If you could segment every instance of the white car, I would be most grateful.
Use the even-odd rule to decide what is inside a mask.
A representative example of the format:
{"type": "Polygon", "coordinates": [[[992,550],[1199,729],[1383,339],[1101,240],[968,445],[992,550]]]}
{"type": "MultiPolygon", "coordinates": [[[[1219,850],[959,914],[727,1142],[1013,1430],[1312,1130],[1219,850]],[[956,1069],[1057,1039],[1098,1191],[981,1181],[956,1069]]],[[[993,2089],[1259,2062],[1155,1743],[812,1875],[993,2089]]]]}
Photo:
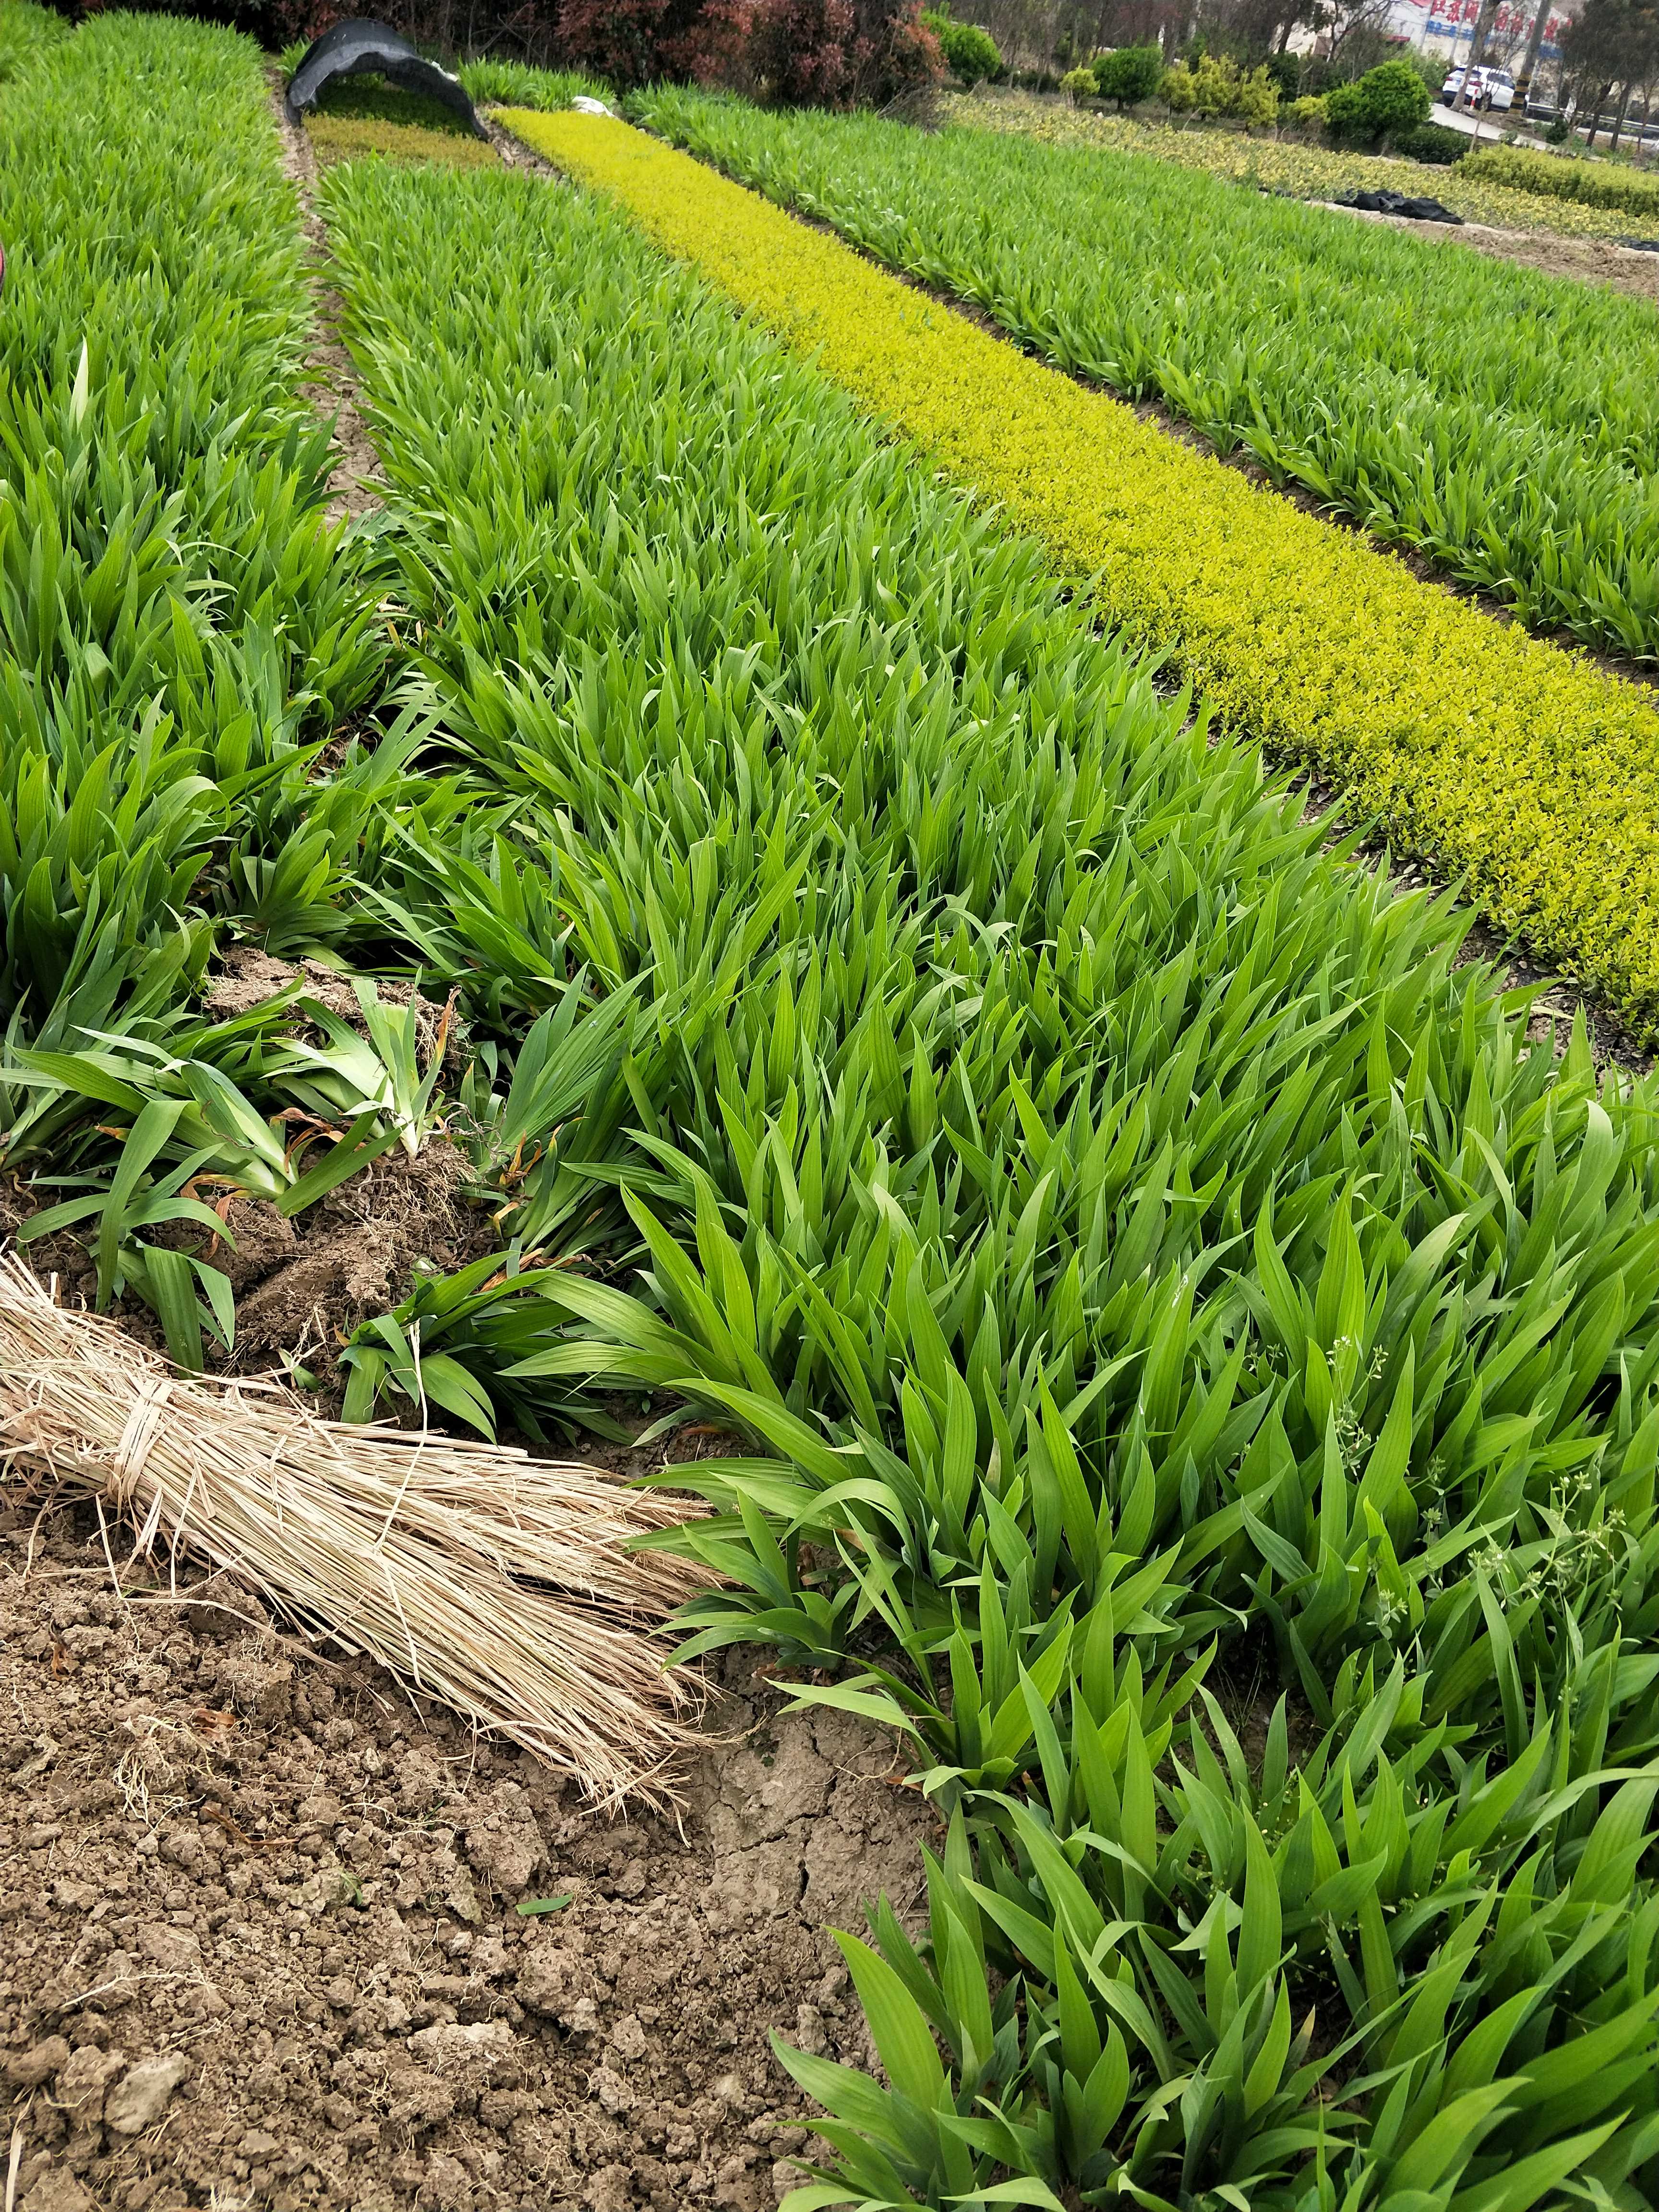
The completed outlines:
{"type": "MultiPolygon", "coordinates": [[[[1505,70],[1487,67],[1474,69],[1468,105],[1495,110],[1509,110],[1514,104],[1515,86],[1512,76],[1505,70]]],[[[1451,70],[1443,82],[1440,96],[1441,103],[1448,106],[1455,106],[1467,71],[1461,67],[1451,70]]]]}

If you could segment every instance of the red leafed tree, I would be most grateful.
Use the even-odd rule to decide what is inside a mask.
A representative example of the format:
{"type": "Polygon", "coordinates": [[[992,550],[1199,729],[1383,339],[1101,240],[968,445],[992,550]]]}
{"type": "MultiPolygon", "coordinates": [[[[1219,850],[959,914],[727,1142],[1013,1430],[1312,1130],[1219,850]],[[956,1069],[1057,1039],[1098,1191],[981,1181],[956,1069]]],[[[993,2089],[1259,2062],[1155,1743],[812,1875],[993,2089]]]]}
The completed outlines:
{"type": "Polygon", "coordinates": [[[938,40],[920,21],[920,0],[755,0],[748,56],[749,65],[771,99],[788,104],[842,106],[884,104],[904,92],[934,82],[944,72],[938,40]]]}
{"type": "Polygon", "coordinates": [[[744,0],[562,0],[557,17],[557,47],[568,64],[587,70],[622,89],[665,77],[711,82],[728,76],[742,50],[749,19],[744,0]]]}

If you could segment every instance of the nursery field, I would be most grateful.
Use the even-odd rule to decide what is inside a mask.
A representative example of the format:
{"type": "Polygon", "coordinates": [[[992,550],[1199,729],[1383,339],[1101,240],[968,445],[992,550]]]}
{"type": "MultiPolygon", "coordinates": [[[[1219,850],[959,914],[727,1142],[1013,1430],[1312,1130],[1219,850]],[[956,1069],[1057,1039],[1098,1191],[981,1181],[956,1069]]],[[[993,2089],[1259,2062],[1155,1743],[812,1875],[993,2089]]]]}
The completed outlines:
{"type": "Polygon", "coordinates": [[[1431,556],[1450,574],[1506,601],[1532,627],[1562,628],[1603,650],[1650,659],[1659,652],[1659,402],[1646,369],[1659,330],[1650,306],[1484,260],[1425,251],[1419,242],[1140,157],[966,131],[929,136],[872,118],[765,114],[744,103],[669,91],[641,104],[650,125],[792,207],[827,221],[876,258],[986,309],[1009,334],[1056,363],[1134,398],[1158,398],[1227,452],[1241,446],[1277,481],[1302,484],[1378,535],[1431,556]]]}
{"type": "MultiPolygon", "coordinates": [[[[1659,1139],[1652,1077],[1595,1069],[1582,1018],[1555,1053],[1466,944],[1472,913],[1358,862],[1265,768],[1250,702],[1360,690],[1344,744],[1430,827],[1458,786],[1497,820],[1510,746],[1532,812],[1480,845],[1488,882],[1652,1018],[1651,711],[1632,688],[1458,603],[617,122],[514,109],[512,127],[596,192],[509,167],[337,159],[316,188],[361,410],[384,470],[369,511],[328,526],[330,441],[306,403],[313,307],[259,55],[226,32],[110,14],[23,55],[0,92],[0,204],[9,228],[0,533],[5,1197],[26,1256],[192,1367],[272,1369],[333,1408],[586,1447],[707,1509],[645,1547],[708,1571],[677,1624],[682,1663],[769,1670],[740,1715],[762,1733],[693,1799],[693,1851],[647,1826],[615,1850],[545,1773],[439,1725],[428,1743],[363,1674],[249,1682],[184,1603],[166,1643],[15,1583],[16,1745],[42,1960],[0,1945],[21,2212],[103,2202],[466,2207],[1237,2207],[1237,2212],[1635,2212],[1659,2202],[1659,1139]],[[222,1743],[243,1709],[295,1736],[241,1800],[211,1747],[153,1820],[76,1721],[61,1791],[40,1731],[125,1632],[150,1718],[222,1743]],[[1504,671],[1507,703],[1440,723],[1408,642],[1431,605],[1504,671]],[[190,2045],[189,2158],[135,2127],[125,2063],[160,2023],[190,2045]],[[1037,416],[1068,393],[1115,501],[1054,532],[1037,416]],[[76,1919],[124,1871],[113,1808],[123,1789],[145,1899],[130,1953],[76,1919]],[[1259,597],[1301,563],[1311,608],[1270,651],[1259,597]],[[1547,830],[1551,888],[1527,887],[1516,854],[1547,830]],[[1147,516],[1185,562],[1153,592],[1147,516]],[[207,2086],[238,2118],[201,2151],[207,2086]],[[989,471],[996,446],[1020,452],[1027,490],[989,471]]],[[[1612,493],[1613,449],[1577,466],[1612,493]]]]}
{"type": "Polygon", "coordinates": [[[1359,189],[1397,191],[1410,197],[1427,191],[1467,220],[1503,228],[1618,240],[1642,226],[1627,207],[1575,202],[1555,188],[1563,163],[1549,158],[1542,173],[1534,165],[1541,157],[1483,145],[1473,167],[1430,167],[1413,161],[1218,130],[1179,128],[1014,94],[998,97],[945,95],[945,115],[955,125],[1028,137],[1051,145],[1092,147],[1141,155],[1297,199],[1322,200],[1359,189]]]}
{"type": "Polygon", "coordinates": [[[620,198],[668,250],[690,259],[890,424],[1045,544],[1063,574],[1085,579],[1097,612],[1197,684],[1229,724],[1327,772],[1389,836],[1467,882],[1489,914],[1598,986],[1641,1025],[1656,983],[1654,804],[1659,722],[1650,695],[1494,621],[1379,551],[1139,420],[1122,404],[1030,358],[701,165],[623,125],[578,116],[511,114],[514,130],[573,172],[620,198]],[[1474,695],[1455,678],[1476,671],[1474,695]]]}

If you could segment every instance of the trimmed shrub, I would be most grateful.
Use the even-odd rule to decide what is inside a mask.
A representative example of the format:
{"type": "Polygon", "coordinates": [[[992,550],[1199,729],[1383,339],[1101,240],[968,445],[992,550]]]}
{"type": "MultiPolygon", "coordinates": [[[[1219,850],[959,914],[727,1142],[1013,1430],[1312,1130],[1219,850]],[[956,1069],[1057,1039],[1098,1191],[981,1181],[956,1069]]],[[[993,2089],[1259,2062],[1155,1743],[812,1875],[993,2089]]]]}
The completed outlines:
{"type": "Polygon", "coordinates": [[[1073,100],[1094,96],[1097,89],[1094,72],[1091,68],[1085,66],[1068,70],[1060,80],[1061,89],[1070,94],[1073,100]]]}
{"type": "Polygon", "coordinates": [[[1194,72],[1193,112],[1203,118],[1217,118],[1232,113],[1237,98],[1237,74],[1236,65],[1206,54],[1200,58],[1194,72]]]}
{"type": "Polygon", "coordinates": [[[1328,120],[1326,101],[1321,95],[1304,94],[1292,100],[1287,112],[1287,119],[1297,129],[1304,131],[1324,127],[1328,120]]]}
{"type": "Polygon", "coordinates": [[[1465,159],[1472,142],[1459,132],[1429,123],[1422,123],[1390,133],[1389,151],[1413,161],[1440,166],[1450,166],[1465,159]]]}
{"type": "Polygon", "coordinates": [[[1269,127],[1277,121],[1279,102],[1279,88],[1262,65],[1239,77],[1232,112],[1248,127],[1269,127]]]}
{"type": "Polygon", "coordinates": [[[1301,94],[1303,71],[1302,57],[1292,52],[1284,52],[1272,54],[1262,66],[1279,90],[1281,103],[1290,103],[1301,94]]]}
{"type": "Polygon", "coordinates": [[[1191,112],[1194,104],[1195,74],[1183,59],[1165,71],[1160,82],[1159,95],[1173,113],[1181,114],[1191,112]]]}
{"type": "Polygon", "coordinates": [[[1468,173],[1497,185],[1592,206],[1621,209],[1645,216],[1659,213],[1659,179],[1644,176],[1613,163],[1540,154],[1522,148],[1490,147],[1471,154],[1468,160],[1468,173]]]}
{"type": "Polygon", "coordinates": [[[1404,61],[1389,61],[1372,70],[1354,82],[1335,86],[1325,94],[1328,121],[1332,130],[1341,136],[1372,141],[1427,121],[1432,104],[1429,91],[1418,70],[1404,61]]]}
{"type": "Polygon", "coordinates": [[[1120,110],[1151,99],[1158,93],[1165,70],[1160,49],[1154,46],[1122,47],[1097,57],[1091,69],[1099,96],[1117,100],[1120,110]]]}
{"type": "Polygon", "coordinates": [[[1201,118],[1238,118],[1249,125],[1271,125],[1278,117],[1279,91],[1263,67],[1243,76],[1232,60],[1205,53],[1193,67],[1183,61],[1164,74],[1161,87],[1162,96],[1175,112],[1192,112],[1201,118]]]}
{"type": "Polygon", "coordinates": [[[979,26],[931,15],[923,18],[927,28],[937,36],[945,64],[958,80],[970,89],[977,83],[1001,74],[1003,65],[1001,53],[989,33],[979,26]]]}

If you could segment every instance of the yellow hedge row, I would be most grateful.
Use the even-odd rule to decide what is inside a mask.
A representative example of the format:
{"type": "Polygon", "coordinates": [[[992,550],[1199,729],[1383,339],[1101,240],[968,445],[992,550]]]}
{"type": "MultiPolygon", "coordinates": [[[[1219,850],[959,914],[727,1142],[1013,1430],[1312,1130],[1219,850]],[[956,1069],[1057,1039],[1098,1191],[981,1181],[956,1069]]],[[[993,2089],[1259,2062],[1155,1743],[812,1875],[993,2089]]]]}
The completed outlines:
{"type": "Polygon", "coordinates": [[[499,159],[493,146],[476,138],[423,125],[399,124],[375,117],[339,115],[323,111],[311,113],[305,123],[319,168],[378,155],[402,161],[432,162],[463,169],[495,164],[499,159]]]}
{"type": "Polygon", "coordinates": [[[1492,916],[1620,1003],[1641,1026],[1659,1027],[1659,711],[1645,692],[1481,613],[1346,531],[1312,517],[1139,419],[1125,405],[1029,358],[750,192],[617,120],[519,111],[500,119],[568,173],[615,197],[665,251],[687,260],[944,468],[1045,543],[1064,571],[1090,575],[1101,617],[1146,646],[1163,649],[1229,718],[1279,752],[1316,762],[1389,824],[1397,840],[1460,874],[1492,916]]]}

